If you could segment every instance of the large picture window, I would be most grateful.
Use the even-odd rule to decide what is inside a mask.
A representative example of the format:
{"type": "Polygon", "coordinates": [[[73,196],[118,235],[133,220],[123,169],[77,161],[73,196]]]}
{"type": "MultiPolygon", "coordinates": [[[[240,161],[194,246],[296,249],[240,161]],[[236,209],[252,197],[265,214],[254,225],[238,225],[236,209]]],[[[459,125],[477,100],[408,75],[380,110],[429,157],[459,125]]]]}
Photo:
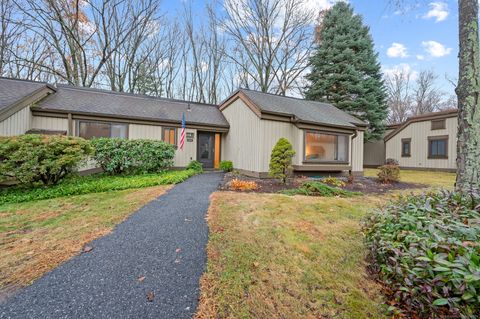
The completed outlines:
{"type": "Polygon", "coordinates": [[[438,136],[434,137],[429,137],[428,140],[428,158],[431,159],[444,159],[448,158],[448,136],[438,136]]]}
{"type": "Polygon", "coordinates": [[[349,136],[341,134],[334,134],[311,131],[305,131],[305,156],[304,160],[308,162],[348,162],[349,136]]]}
{"type": "Polygon", "coordinates": [[[79,121],[79,136],[86,139],[105,137],[110,138],[116,137],[119,138],[127,138],[127,124],[123,124],[103,122],[83,121],[79,121]]]}

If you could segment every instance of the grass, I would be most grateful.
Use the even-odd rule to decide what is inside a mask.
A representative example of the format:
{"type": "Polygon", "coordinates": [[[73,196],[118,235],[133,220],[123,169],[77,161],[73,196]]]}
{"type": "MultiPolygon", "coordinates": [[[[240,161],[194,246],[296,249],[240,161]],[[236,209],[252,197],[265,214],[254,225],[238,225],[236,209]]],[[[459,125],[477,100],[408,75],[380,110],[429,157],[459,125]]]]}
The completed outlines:
{"type": "MultiPolygon", "coordinates": [[[[419,170],[403,170],[403,168],[400,172],[400,179],[402,182],[415,183],[425,184],[433,188],[441,188],[452,189],[454,185],[455,181],[456,173],[444,172],[421,171],[419,170]]],[[[378,173],[378,169],[365,169],[364,175],[368,177],[376,177],[378,173]]]]}
{"type": "Polygon", "coordinates": [[[46,187],[39,187],[28,189],[20,187],[11,187],[0,190],[0,204],[11,203],[17,203],[76,195],[105,192],[115,190],[121,190],[154,186],[161,185],[167,185],[179,183],[196,174],[194,170],[187,169],[180,171],[169,171],[158,174],[133,175],[115,176],[103,175],[103,174],[71,178],[64,181],[57,185],[46,187]]]}
{"type": "MultiPolygon", "coordinates": [[[[371,318],[387,318],[385,302],[379,285],[369,277],[366,271],[365,248],[359,222],[370,210],[397,196],[398,191],[379,196],[365,196],[348,198],[292,196],[268,194],[217,192],[212,195],[208,216],[210,235],[207,250],[208,257],[207,270],[201,280],[201,297],[196,319],[205,318],[350,318],[354,319],[371,318]]],[[[451,174],[415,171],[421,178],[415,178],[413,172],[401,175],[404,181],[428,184],[432,187],[451,186],[453,182],[451,174]]],[[[372,169],[368,174],[375,174],[372,169]]]]}
{"type": "Polygon", "coordinates": [[[122,221],[139,208],[151,200],[164,193],[170,186],[165,185],[146,188],[106,192],[13,204],[12,203],[0,205],[0,292],[27,285],[42,275],[80,252],[84,245],[94,239],[109,233],[115,225],[122,221]]]}

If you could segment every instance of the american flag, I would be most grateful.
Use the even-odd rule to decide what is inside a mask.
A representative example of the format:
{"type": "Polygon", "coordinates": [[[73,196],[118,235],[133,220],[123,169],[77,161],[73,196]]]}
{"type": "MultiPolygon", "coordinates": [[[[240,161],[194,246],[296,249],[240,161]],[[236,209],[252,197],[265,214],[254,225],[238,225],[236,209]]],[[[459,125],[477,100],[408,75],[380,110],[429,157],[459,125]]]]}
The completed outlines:
{"type": "Polygon", "coordinates": [[[186,129],[185,116],[186,115],[182,114],[182,127],[180,137],[180,141],[179,146],[180,150],[183,150],[183,148],[185,141],[186,129]]]}

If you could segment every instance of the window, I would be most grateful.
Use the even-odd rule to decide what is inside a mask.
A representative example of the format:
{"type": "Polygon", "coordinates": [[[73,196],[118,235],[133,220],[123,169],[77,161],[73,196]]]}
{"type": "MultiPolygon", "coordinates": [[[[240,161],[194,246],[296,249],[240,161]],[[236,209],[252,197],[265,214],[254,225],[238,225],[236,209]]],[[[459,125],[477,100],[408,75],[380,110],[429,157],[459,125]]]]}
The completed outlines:
{"type": "Polygon", "coordinates": [[[403,139],[401,140],[402,144],[402,151],[401,156],[404,157],[410,157],[411,155],[411,139],[409,138],[407,139],[403,139]]]}
{"type": "Polygon", "coordinates": [[[444,159],[448,158],[448,136],[438,136],[434,137],[429,137],[428,140],[428,158],[431,159],[444,159]]]}
{"type": "Polygon", "coordinates": [[[103,122],[93,122],[79,121],[79,136],[86,139],[90,139],[96,137],[110,137],[127,138],[127,124],[122,124],[103,122]]]}
{"type": "Polygon", "coordinates": [[[435,130],[444,129],[446,128],[446,121],[445,119],[441,119],[439,120],[432,120],[431,123],[431,130],[435,130]]]}
{"type": "Polygon", "coordinates": [[[318,162],[348,162],[349,136],[347,135],[322,133],[318,132],[308,131],[305,134],[305,161],[318,162]]]}
{"type": "Polygon", "coordinates": [[[176,129],[174,128],[167,127],[163,127],[162,133],[163,135],[163,141],[167,143],[172,145],[176,145],[176,129]]]}

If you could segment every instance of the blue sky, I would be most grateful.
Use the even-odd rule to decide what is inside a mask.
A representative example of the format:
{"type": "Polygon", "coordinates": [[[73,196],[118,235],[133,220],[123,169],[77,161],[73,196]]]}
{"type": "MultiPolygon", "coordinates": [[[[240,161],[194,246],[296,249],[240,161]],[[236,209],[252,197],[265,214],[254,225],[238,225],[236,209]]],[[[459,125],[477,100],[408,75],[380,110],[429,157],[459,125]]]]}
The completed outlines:
{"type": "MultiPolygon", "coordinates": [[[[458,77],[458,63],[457,59],[458,49],[458,21],[457,0],[406,0],[407,3],[418,3],[406,8],[401,12],[389,4],[389,0],[349,0],[356,12],[362,15],[366,24],[370,27],[384,72],[388,72],[400,68],[406,68],[411,70],[414,78],[417,72],[424,69],[434,70],[439,76],[438,85],[447,95],[454,94],[454,87],[447,79],[456,81],[458,77]]],[[[169,14],[175,15],[181,7],[183,2],[189,0],[166,0],[163,4],[163,10],[169,14]]],[[[315,11],[327,7],[337,0],[306,0],[308,8],[315,11]]],[[[192,0],[192,6],[200,15],[207,0],[192,0]]]]}

